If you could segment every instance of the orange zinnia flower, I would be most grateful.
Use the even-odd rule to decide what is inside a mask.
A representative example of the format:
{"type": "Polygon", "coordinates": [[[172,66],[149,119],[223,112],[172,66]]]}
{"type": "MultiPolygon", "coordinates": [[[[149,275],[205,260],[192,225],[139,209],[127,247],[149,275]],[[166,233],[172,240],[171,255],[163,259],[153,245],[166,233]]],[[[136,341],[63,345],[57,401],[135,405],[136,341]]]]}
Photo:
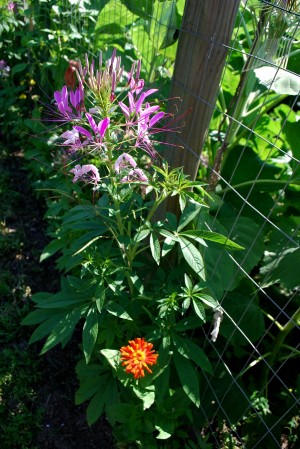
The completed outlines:
{"type": "Polygon", "coordinates": [[[122,366],[126,366],[126,372],[133,374],[135,379],[145,376],[144,369],[146,369],[149,373],[153,373],[148,366],[149,365],[156,364],[157,360],[158,354],[154,354],[156,350],[153,350],[153,344],[145,341],[144,338],[136,338],[133,340],[129,341],[129,345],[121,347],[120,351],[122,356],[120,360],[123,360],[122,366]]]}

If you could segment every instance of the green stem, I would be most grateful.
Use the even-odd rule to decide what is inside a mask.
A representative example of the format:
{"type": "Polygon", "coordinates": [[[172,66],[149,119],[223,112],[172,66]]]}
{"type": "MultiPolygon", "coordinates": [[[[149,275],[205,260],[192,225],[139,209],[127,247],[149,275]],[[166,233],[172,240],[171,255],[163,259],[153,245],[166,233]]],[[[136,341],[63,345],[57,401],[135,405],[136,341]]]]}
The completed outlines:
{"type": "Polygon", "coordinates": [[[268,362],[268,366],[266,363],[262,376],[262,385],[266,388],[268,382],[268,378],[270,369],[269,366],[272,367],[276,361],[278,355],[280,351],[284,345],[284,342],[287,336],[294,328],[294,327],[299,325],[300,321],[300,309],[299,307],[290,319],[282,328],[278,333],[276,337],[272,343],[272,350],[269,357],[268,362]]]}

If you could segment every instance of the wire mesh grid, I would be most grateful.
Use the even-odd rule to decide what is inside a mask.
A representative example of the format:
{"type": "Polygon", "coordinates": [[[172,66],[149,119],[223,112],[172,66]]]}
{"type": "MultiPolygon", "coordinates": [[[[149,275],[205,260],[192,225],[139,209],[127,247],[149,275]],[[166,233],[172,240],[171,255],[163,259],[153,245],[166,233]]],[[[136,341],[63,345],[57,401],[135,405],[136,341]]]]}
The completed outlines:
{"type": "MultiPolygon", "coordinates": [[[[202,401],[199,413],[199,421],[203,435],[210,434],[215,438],[215,447],[220,447],[219,434],[231,429],[229,447],[266,448],[296,447],[286,434],[299,426],[299,401],[300,381],[296,361],[300,354],[299,323],[299,245],[300,239],[299,198],[299,123],[297,113],[299,105],[299,67],[297,63],[300,9],[299,2],[291,0],[259,1],[244,0],[240,2],[232,38],[230,44],[217,39],[214,33],[209,37],[205,36],[197,22],[190,33],[204,42],[209,40],[209,48],[202,66],[202,80],[197,91],[192,91],[187,81],[196,51],[192,45],[185,59],[186,78],[181,81],[181,88],[199,103],[205,104],[211,115],[210,127],[200,151],[191,145],[191,137],[201,118],[194,115],[184,138],[177,133],[174,141],[199,163],[199,173],[208,182],[215,201],[212,215],[203,216],[198,225],[216,231],[226,229],[228,237],[242,242],[246,250],[238,254],[223,254],[215,258],[213,250],[209,246],[204,257],[208,264],[213,263],[210,276],[211,287],[221,303],[224,315],[220,327],[220,334],[215,343],[211,341],[211,324],[204,328],[204,351],[210,354],[215,363],[214,375],[202,374],[202,401]],[[213,62],[210,58],[210,49],[223,49],[227,56],[215,101],[206,100],[206,71],[213,62]]],[[[173,73],[178,34],[180,39],[182,30],[178,17],[191,2],[178,1],[160,2],[143,1],[134,3],[140,14],[135,14],[132,1],[92,2],[95,9],[99,8],[101,19],[94,35],[102,33],[102,41],[109,47],[116,35],[129,54],[133,49],[142,57],[149,81],[161,82],[173,73]],[[153,11],[153,2],[159,6],[153,11]]],[[[223,15],[218,11],[215,27],[222,27],[223,15]]],[[[186,105],[183,101],[178,114],[184,114],[186,105]]],[[[78,16],[74,13],[72,24],[78,16]]]]}

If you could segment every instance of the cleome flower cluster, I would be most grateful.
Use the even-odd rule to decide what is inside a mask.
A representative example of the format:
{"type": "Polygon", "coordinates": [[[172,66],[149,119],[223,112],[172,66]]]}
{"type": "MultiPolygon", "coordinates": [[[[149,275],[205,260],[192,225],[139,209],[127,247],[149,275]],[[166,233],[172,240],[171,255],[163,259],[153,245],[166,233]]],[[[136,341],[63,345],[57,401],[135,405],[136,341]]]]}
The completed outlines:
{"type": "Polygon", "coordinates": [[[136,182],[146,184],[149,178],[138,164],[142,154],[146,154],[153,160],[157,156],[151,136],[159,132],[163,128],[159,124],[165,116],[159,105],[150,102],[150,98],[158,89],[144,90],[145,82],[140,77],[141,61],[135,61],[132,65],[130,72],[126,73],[121,65],[121,58],[117,56],[115,49],[111,57],[102,68],[102,54],[100,53],[97,69],[94,60],[90,62],[86,56],[84,65],[79,61],[73,61],[67,71],[65,78],[66,85],[59,91],[54,92],[55,108],[55,120],[62,125],[67,125],[68,129],[59,136],[60,145],[66,149],[71,163],[75,162],[75,166],[69,172],[74,175],[73,182],[81,181],[92,184],[95,190],[101,179],[99,167],[104,167],[104,173],[110,176],[114,176],[120,183],[136,182]],[[81,163],[90,158],[97,159],[99,166],[89,163],[81,163]]]}

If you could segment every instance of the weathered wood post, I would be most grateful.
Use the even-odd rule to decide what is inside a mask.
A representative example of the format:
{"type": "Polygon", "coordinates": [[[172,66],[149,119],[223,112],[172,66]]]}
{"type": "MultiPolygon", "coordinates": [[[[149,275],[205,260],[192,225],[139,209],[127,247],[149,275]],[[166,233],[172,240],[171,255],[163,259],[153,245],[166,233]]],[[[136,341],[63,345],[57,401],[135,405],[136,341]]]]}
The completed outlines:
{"type": "Polygon", "coordinates": [[[240,0],[186,0],[182,26],[179,39],[170,97],[169,110],[174,112],[174,102],[180,108],[176,115],[185,114],[176,126],[185,124],[180,133],[168,133],[166,140],[170,143],[182,146],[183,150],[171,146],[163,153],[171,167],[184,167],[184,172],[189,175],[191,179],[195,179],[198,171],[201,153],[212,114],[214,109],[219,87],[220,80],[225,62],[240,0]],[[178,101],[175,97],[180,97],[182,101],[178,101]]]}

